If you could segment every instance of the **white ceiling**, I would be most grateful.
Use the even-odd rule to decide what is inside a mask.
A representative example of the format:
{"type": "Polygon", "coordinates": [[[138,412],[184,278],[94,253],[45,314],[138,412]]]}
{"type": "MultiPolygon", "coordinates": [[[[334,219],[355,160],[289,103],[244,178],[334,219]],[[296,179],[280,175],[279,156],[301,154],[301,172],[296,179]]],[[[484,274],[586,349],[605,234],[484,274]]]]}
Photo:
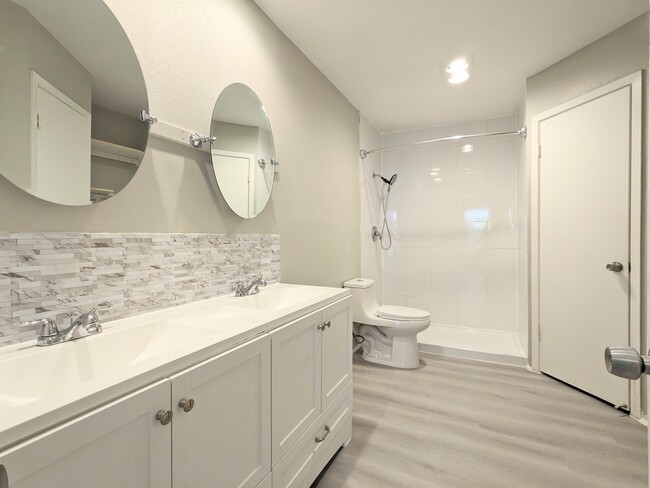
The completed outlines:
{"type": "Polygon", "coordinates": [[[314,0],[306,1],[284,0],[254,0],[268,16],[359,110],[382,132],[409,129],[482,118],[515,112],[527,77],[540,71],[640,15],[648,9],[648,0],[314,0]],[[474,74],[464,85],[451,86],[442,81],[439,64],[464,54],[474,55],[474,74]]]}

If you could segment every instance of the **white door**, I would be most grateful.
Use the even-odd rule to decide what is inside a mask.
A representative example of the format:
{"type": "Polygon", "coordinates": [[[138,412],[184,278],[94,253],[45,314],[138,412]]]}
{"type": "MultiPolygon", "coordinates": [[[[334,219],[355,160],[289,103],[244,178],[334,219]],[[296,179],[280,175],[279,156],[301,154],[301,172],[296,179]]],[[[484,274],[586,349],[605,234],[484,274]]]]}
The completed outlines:
{"type": "Polygon", "coordinates": [[[632,88],[626,85],[542,120],[539,124],[539,283],[540,370],[615,405],[629,405],[629,382],[609,375],[603,366],[603,353],[606,345],[630,343],[630,206],[631,114],[632,88]],[[620,269],[606,270],[608,263],[621,263],[620,269]]]}
{"type": "Polygon", "coordinates": [[[32,71],[32,119],[31,192],[40,198],[66,205],[86,205],[90,203],[91,149],[91,117],[89,113],[37,74],[32,71]]]}
{"type": "Polygon", "coordinates": [[[265,336],[198,365],[184,372],[172,377],[172,401],[174,410],[173,431],[173,488],[200,488],[210,486],[218,486],[224,488],[256,488],[271,470],[271,353],[270,338],[265,336]],[[194,403],[191,409],[187,401],[194,403]]]}
{"type": "Polygon", "coordinates": [[[213,149],[212,154],[213,168],[215,172],[220,190],[224,198],[233,211],[239,215],[246,218],[254,214],[254,195],[252,189],[254,187],[253,154],[213,149]]]}
{"type": "Polygon", "coordinates": [[[322,330],[322,411],[324,411],[352,380],[352,356],[350,352],[352,348],[352,322],[351,299],[347,298],[339,302],[333,304],[322,311],[322,319],[324,326],[322,330]]]}
{"type": "Polygon", "coordinates": [[[118,400],[35,437],[0,454],[0,483],[2,487],[3,470],[7,472],[8,488],[49,488],[54,487],[77,488],[171,488],[171,425],[162,425],[155,417],[159,410],[169,410],[170,380],[164,380],[118,400]]]}
{"type": "Polygon", "coordinates": [[[290,323],[273,332],[272,337],[272,456],[274,466],[317,418],[321,412],[321,332],[319,328],[321,324],[321,312],[316,312],[290,323]]]}

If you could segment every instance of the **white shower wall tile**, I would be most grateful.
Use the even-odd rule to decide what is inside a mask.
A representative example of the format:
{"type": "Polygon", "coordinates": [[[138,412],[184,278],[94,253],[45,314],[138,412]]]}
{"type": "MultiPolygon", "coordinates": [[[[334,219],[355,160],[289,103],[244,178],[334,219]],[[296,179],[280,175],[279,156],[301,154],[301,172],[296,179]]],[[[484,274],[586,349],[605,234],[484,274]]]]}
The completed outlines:
{"type": "Polygon", "coordinates": [[[406,297],[404,305],[410,307],[428,311],[430,313],[432,323],[446,324],[453,325],[458,324],[459,303],[457,300],[434,297],[406,297]]]}
{"type": "Polygon", "coordinates": [[[383,301],[384,304],[389,305],[406,306],[406,301],[407,297],[402,295],[396,295],[384,294],[383,301]]]}
{"type": "Polygon", "coordinates": [[[487,186],[486,191],[491,194],[507,193],[511,193],[513,188],[517,188],[517,168],[514,166],[493,166],[486,169],[487,177],[487,186]]]}
{"type": "MultiPolygon", "coordinates": [[[[519,149],[514,135],[491,138],[479,138],[469,141],[474,147],[472,153],[459,150],[467,141],[400,149],[382,154],[382,168],[385,174],[398,173],[398,179],[391,192],[390,219],[396,235],[394,249],[383,254],[384,303],[398,304],[429,310],[434,324],[517,332],[517,236],[519,216],[517,157],[519,149]]],[[[382,146],[461,134],[516,130],[517,122],[513,115],[491,119],[431,128],[427,137],[422,130],[382,136],[382,146]]]]}
{"type": "Polygon", "coordinates": [[[517,117],[510,115],[506,115],[504,116],[496,117],[488,119],[486,128],[488,132],[513,131],[519,129],[518,124],[517,117]]]}
{"type": "Polygon", "coordinates": [[[71,233],[0,233],[0,256],[4,256],[0,266],[0,346],[35,338],[36,328],[18,329],[21,321],[50,317],[62,323],[69,320],[69,314],[79,314],[101,304],[111,306],[101,314],[104,319],[114,319],[230,293],[237,281],[261,274],[270,283],[280,281],[280,251],[279,236],[252,234],[230,235],[202,234],[93,234],[71,233]]]}

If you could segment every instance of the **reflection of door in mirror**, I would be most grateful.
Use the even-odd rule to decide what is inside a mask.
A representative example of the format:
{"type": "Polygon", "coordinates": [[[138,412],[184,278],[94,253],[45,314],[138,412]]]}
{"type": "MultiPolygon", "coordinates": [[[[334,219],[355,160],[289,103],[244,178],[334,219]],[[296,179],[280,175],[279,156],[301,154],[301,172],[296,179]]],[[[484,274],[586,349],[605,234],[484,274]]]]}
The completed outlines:
{"type": "Polygon", "coordinates": [[[221,191],[223,196],[235,213],[241,216],[249,216],[254,210],[254,195],[250,188],[254,188],[255,181],[254,163],[255,159],[254,154],[229,151],[225,151],[220,149],[213,149],[212,154],[213,164],[219,167],[219,175],[229,184],[220,186],[221,191]],[[248,191],[242,191],[242,189],[248,189],[248,191]]]}
{"type": "Polygon", "coordinates": [[[0,131],[0,174],[22,189],[44,200],[67,205],[83,205],[102,200],[120,191],[131,180],[143,158],[148,136],[149,126],[139,120],[140,111],[148,108],[145,85],[137,58],[120,24],[102,0],[0,0],[0,131]]]}
{"type": "Polygon", "coordinates": [[[32,193],[47,200],[69,205],[82,205],[90,203],[90,143],[91,121],[90,113],[84,109],[32,70],[31,107],[32,105],[31,138],[32,144],[30,176],[30,189],[32,193]]]}
{"type": "Polygon", "coordinates": [[[237,214],[245,218],[251,218],[258,214],[265,205],[272,186],[273,168],[270,168],[271,176],[271,182],[265,181],[265,172],[269,173],[269,169],[264,170],[255,162],[266,154],[270,154],[268,147],[272,147],[272,141],[269,133],[257,127],[225,122],[213,122],[213,129],[219,134],[216,145],[213,149],[213,160],[219,180],[219,186],[226,201],[237,214]],[[255,190],[269,187],[269,190],[260,193],[255,190]],[[214,155],[218,155],[216,160],[214,155]]]}
{"type": "Polygon", "coordinates": [[[256,94],[248,86],[235,82],[224,89],[217,100],[213,113],[210,135],[216,137],[216,142],[212,148],[214,173],[219,188],[226,202],[238,216],[249,219],[257,216],[267,205],[273,188],[276,162],[274,160],[274,143],[267,112],[256,94]]]}

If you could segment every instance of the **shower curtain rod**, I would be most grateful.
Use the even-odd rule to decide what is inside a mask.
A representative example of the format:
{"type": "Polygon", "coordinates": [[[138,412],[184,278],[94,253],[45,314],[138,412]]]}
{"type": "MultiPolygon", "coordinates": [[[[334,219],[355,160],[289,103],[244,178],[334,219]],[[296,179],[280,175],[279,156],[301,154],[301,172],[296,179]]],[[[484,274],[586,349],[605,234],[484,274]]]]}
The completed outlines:
{"type": "Polygon", "coordinates": [[[513,131],[508,131],[484,133],[463,135],[459,135],[448,137],[416,142],[397,145],[369,150],[360,149],[360,156],[363,160],[369,155],[377,152],[381,152],[408,147],[428,144],[446,141],[456,141],[470,138],[485,137],[511,135],[516,134],[526,139],[527,134],[527,127],[522,127],[521,129],[513,131]]]}

